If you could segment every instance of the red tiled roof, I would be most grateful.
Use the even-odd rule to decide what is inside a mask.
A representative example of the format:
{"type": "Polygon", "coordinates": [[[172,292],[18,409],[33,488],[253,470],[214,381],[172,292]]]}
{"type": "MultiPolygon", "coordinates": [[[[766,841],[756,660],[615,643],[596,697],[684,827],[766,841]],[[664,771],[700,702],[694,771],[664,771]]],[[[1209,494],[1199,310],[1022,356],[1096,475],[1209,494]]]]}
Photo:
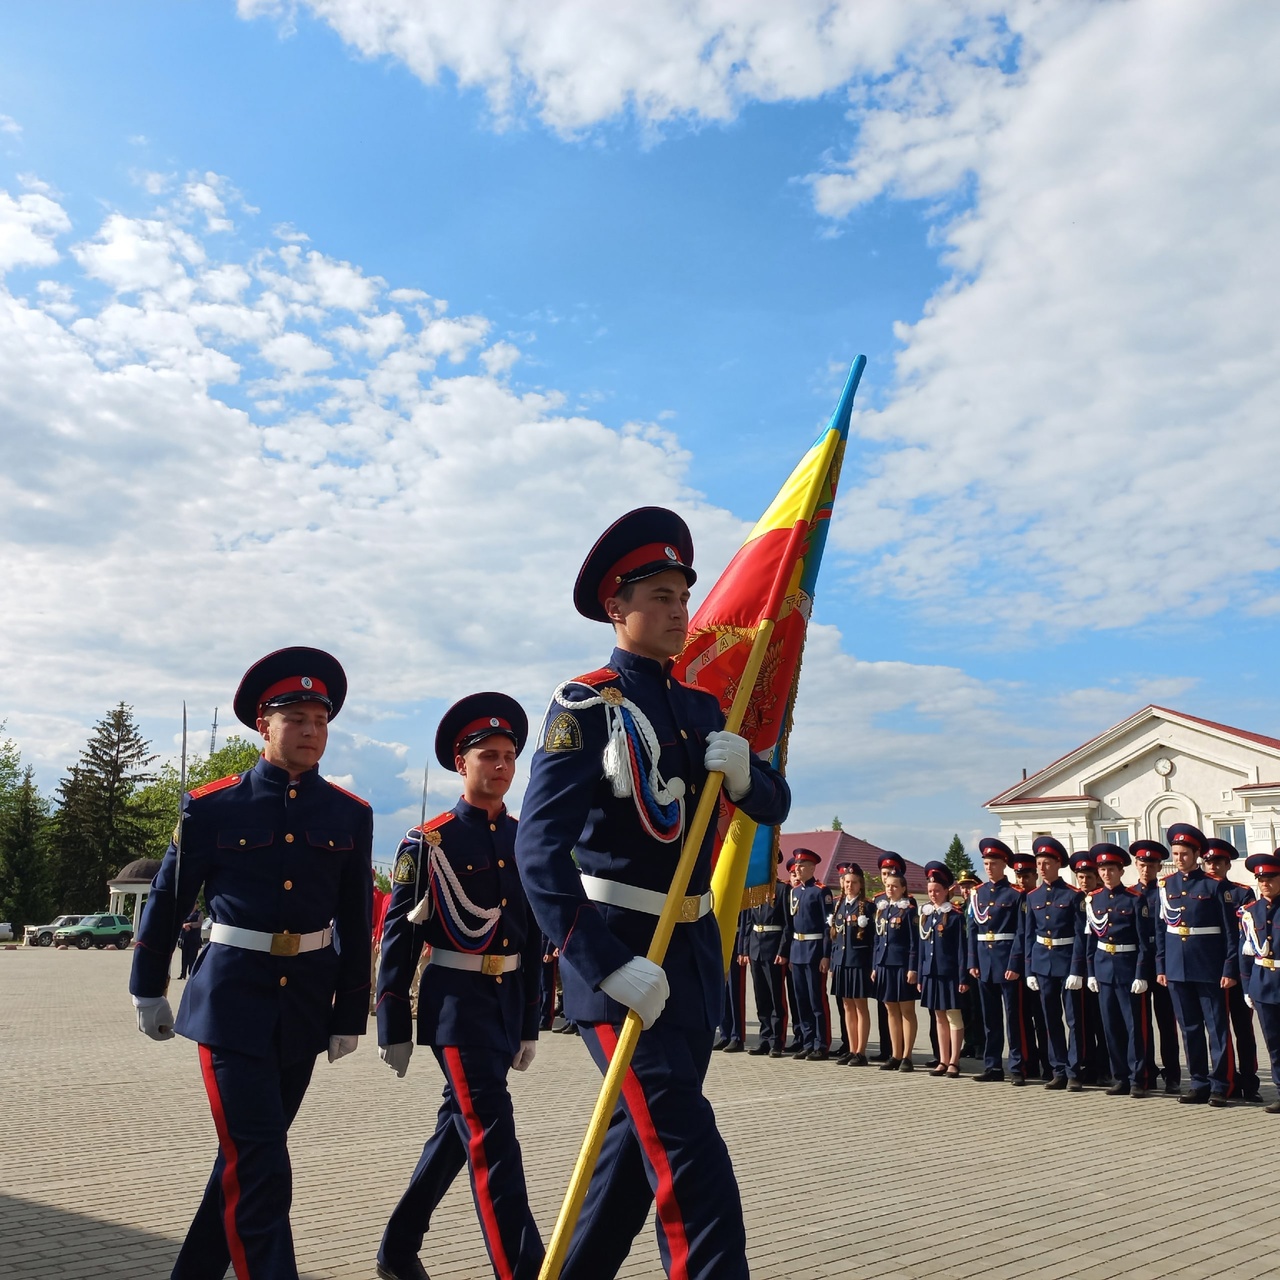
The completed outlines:
{"type": "Polygon", "coordinates": [[[1001,802],[1005,805],[1033,804],[1046,803],[1059,803],[1085,801],[1100,803],[1099,798],[1086,793],[1076,795],[1052,795],[1019,797],[1001,802]]]}
{"type": "MultiPolygon", "coordinates": [[[[816,878],[832,888],[838,888],[838,878],[832,869],[838,863],[847,860],[857,862],[862,869],[870,890],[872,880],[878,881],[877,860],[886,850],[867,841],[843,831],[821,830],[809,832],[785,833],[780,834],[780,846],[784,862],[796,848],[808,848],[821,857],[815,872],[816,878]]],[[[907,892],[925,893],[925,872],[923,866],[905,857],[907,892]]]]}
{"type": "Polygon", "coordinates": [[[1147,712],[1155,712],[1200,724],[1218,731],[1280,751],[1280,739],[1254,733],[1154,704],[1149,704],[1144,708],[1062,755],[1027,778],[1003,790],[983,805],[989,808],[998,803],[1003,804],[1018,803],[1017,799],[1004,801],[1003,797],[1042,776],[1051,772],[1067,759],[1086,749],[1093,743],[1126,724],[1137,720],[1147,712]]]}
{"type": "Polygon", "coordinates": [[[1274,789],[1280,787],[1280,780],[1273,782],[1265,782],[1253,784],[1243,784],[1234,788],[1236,792],[1243,791],[1274,789]]]}

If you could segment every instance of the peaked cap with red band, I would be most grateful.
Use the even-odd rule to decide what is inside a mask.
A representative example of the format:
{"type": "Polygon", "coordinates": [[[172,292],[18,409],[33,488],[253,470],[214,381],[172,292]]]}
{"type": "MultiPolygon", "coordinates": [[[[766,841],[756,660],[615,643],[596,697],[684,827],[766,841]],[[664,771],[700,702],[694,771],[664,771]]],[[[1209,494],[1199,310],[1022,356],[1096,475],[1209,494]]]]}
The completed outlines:
{"type": "Polygon", "coordinates": [[[1280,875],[1280,848],[1269,854],[1255,854],[1247,856],[1245,863],[1247,871],[1252,874],[1269,876],[1280,875]]]}
{"type": "Polygon", "coordinates": [[[1145,839],[1131,843],[1129,851],[1137,862],[1160,864],[1169,858],[1169,851],[1164,844],[1158,841],[1145,839]]]}
{"type": "Polygon", "coordinates": [[[982,857],[992,857],[1004,859],[1007,863],[1012,857],[1012,851],[1004,841],[994,837],[989,837],[979,840],[979,850],[982,857]]]}
{"type": "Polygon", "coordinates": [[[881,854],[877,863],[878,870],[905,877],[906,867],[904,859],[895,852],[890,851],[881,854]]]}
{"type": "Polygon", "coordinates": [[[1234,845],[1226,840],[1217,837],[1206,839],[1202,855],[1205,859],[1216,858],[1223,858],[1233,862],[1239,855],[1238,851],[1234,845]]]}
{"type": "Polygon", "coordinates": [[[1065,866],[1068,861],[1068,855],[1064,845],[1053,836],[1038,836],[1033,841],[1033,852],[1037,857],[1045,855],[1054,856],[1058,861],[1060,866],[1065,866]]]}
{"type": "Polygon", "coordinates": [[[1180,843],[1193,849],[1198,853],[1203,852],[1206,842],[1206,838],[1201,830],[1192,824],[1188,823],[1176,823],[1168,828],[1167,835],[1168,842],[1171,847],[1180,843]]]}
{"type": "Polygon", "coordinates": [[[927,863],[925,869],[927,882],[935,882],[946,888],[952,887],[955,882],[955,876],[945,862],[937,861],[927,863]]]}
{"type": "Polygon", "coordinates": [[[1131,859],[1130,854],[1119,845],[1109,842],[1099,842],[1090,847],[1089,854],[1097,868],[1107,865],[1123,867],[1130,865],[1131,859]]]}
{"type": "Polygon", "coordinates": [[[786,861],[786,867],[788,871],[800,863],[807,863],[816,866],[821,860],[819,855],[813,851],[798,847],[786,861]]]}
{"type": "Polygon", "coordinates": [[[495,734],[505,735],[514,743],[517,754],[522,750],[528,736],[528,722],[526,714],[518,702],[506,694],[495,692],[481,692],[462,698],[447,710],[438,728],[435,740],[435,755],[443,768],[454,772],[456,756],[464,754],[472,746],[495,734]]]}
{"type": "Polygon", "coordinates": [[[609,622],[603,603],[624,586],[672,569],[680,570],[691,587],[698,578],[692,567],[694,553],[691,534],[684,520],[674,512],[660,507],[643,507],[627,513],[602,534],[586,558],[578,574],[573,593],[574,604],[579,613],[594,621],[609,622]]]}
{"type": "Polygon", "coordinates": [[[1010,856],[1008,860],[1009,867],[1016,873],[1024,871],[1036,871],[1035,855],[1024,852],[1015,851],[1010,856]]]}
{"type": "Polygon", "coordinates": [[[235,695],[233,705],[237,719],[255,730],[260,711],[305,701],[319,702],[328,709],[330,720],[336,718],[346,698],[347,680],[341,664],[327,652],[304,646],[294,646],[270,653],[251,666],[242,679],[235,695]]]}

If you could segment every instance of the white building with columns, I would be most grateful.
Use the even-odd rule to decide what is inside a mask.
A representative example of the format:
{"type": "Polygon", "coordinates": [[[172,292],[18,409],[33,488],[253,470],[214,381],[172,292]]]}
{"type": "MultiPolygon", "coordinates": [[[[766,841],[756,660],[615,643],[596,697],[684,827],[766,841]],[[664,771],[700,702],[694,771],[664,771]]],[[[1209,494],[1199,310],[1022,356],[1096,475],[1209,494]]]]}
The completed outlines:
{"type": "Polygon", "coordinates": [[[1157,839],[1167,844],[1166,831],[1175,822],[1191,822],[1205,832],[1231,841],[1241,854],[1273,851],[1280,843],[1280,740],[1152,705],[1148,706],[991,799],[985,807],[1000,819],[999,837],[1015,850],[1030,852],[1035,835],[1053,834],[1072,852],[1106,840],[1127,847],[1138,839],[1157,839]]]}

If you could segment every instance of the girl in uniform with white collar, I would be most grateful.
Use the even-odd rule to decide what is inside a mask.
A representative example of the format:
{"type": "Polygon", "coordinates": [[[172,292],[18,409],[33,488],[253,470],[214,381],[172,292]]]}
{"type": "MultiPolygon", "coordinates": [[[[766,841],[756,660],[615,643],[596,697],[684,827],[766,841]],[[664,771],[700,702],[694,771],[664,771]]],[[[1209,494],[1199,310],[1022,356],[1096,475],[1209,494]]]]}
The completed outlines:
{"type": "Polygon", "coordinates": [[[831,930],[832,937],[831,972],[833,979],[833,993],[842,1004],[849,1041],[849,1054],[844,1059],[843,1065],[869,1066],[866,1052],[870,1029],[867,999],[871,992],[870,974],[874,934],[872,923],[874,907],[866,897],[863,872],[855,861],[838,865],[842,895],[833,912],[831,930]]]}
{"type": "Polygon", "coordinates": [[[872,978],[888,1013],[892,1056],[881,1066],[881,1070],[913,1071],[912,1054],[917,1031],[918,967],[919,945],[918,916],[915,902],[906,895],[905,877],[885,869],[881,874],[886,896],[877,900],[872,978]]]}
{"type": "Polygon", "coordinates": [[[964,1037],[964,1023],[960,1008],[960,994],[967,990],[964,963],[964,917],[948,899],[955,877],[944,863],[935,861],[926,865],[927,902],[921,909],[918,928],[920,937],[919,958],[922,1004],[933,1013],[937,1033],[939,1064],[931,1073],[935,1077],[956,1077],[960,1076],[959,1059],[964,1037]]]}

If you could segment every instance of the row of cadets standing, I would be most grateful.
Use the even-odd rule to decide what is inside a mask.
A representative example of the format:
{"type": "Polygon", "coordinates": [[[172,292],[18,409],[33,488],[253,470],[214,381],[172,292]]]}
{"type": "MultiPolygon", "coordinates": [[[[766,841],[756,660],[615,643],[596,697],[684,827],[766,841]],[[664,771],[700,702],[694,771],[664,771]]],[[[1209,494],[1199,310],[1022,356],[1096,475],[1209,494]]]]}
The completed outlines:
{"type": "Polygon", "coordinates": [[[813,878],[820,858],[813,850],[795,849],[785,866],[798,880],[789,890],[782,946],[794,981],[796,1000],[795,1012],[798,1047],[792,1056],[796,1059],[826,1060],[829,1056],[831,1037],[830,1011],[826,983],[830,966],[831,940],[828,923],[834,908],[832,892],[813,878]]]}
{"type": "Polygon", "coordinates": [[[329,723],[342,710],[347,678],[338,660],[318,649],[294,647],[270,653],[247,670],[233,699],[237,719],[263,736],[263,752],[251,770],[196,787],[182,798],[181,820],[151,888],[141,919],[129,983],[140,1031],[158,1041],[181,1035],[197,1042],[203,1079],[217,1133],[218,1149],[202,1199],[172,1269],[173,1280],[220,1280],[230,1264],[239,1280],[296,1280],[298,1275],[289,1218],[293,1178],[286,1137],[310,1083],[318,1053],[326,1051],[331,1064],[354,1050],[368,1019],[372,918],[372,811],[366,802],[320,776],[329,723]],[[165,994],[178,931],[202,890],[212,920],[211,937],[191,968],[176,1021],[165,994]]]}
{"type": "Polygon", "coordinates": [[[752,754],[745,738],[727,733],[716,697],[674,679],[670,666],[687,638],[689,588],[695,581],[692,540],[683,519],[661,508],[644,508],[626,515],[603,534],[580,569],[573,597],[579,613],[613,627],[615,646],[606,666],[558,686],[538,738],[516,843],[516,859],[537,919],[559,952],[565,1009],[599,1068],[605,1071],[629,1008],[644,1025],[564,1262],[563,1280],[604,1280],[617,1274],[656,1197],[658,1242],[665,1273],[697,1280],[735,1280],[748,1276],[742,1209],[730,1158],[702,1088],[724,999],[725,967],[710,891],[714,824],[705,833],[678,923],[661,967],[645,957],[680,855],[687,805],[696,807],[711,771],[723,773],[726,798],[762,826],[779,825],[789,812],[791,792],[778,772],[752,754]]]}
{"type": "Polygon", "coordinates": [[[460,1171],[466,1166],[486,1248],[497,1280],[535,1280],[545,1253],[531,1212],[507,1079],[509,1070],[525,1071],[534,1060],[540,1017],[539,982],[544,945],[527,903],[514,857],[517,823],[503,803],[528,732],[527,717],[514,698],[486,691],[462,699],[447,711],[436,732],[435,753],[441,766],[462,776],[463,794],[455,806],[409,832],[399,847],[392,874],[392,896],[384,925],[377,1008],[380,1057],[403,1079],[414,1048],[409,991],[424,945],[431,948],[419,988],[416,1039],[432,1051],[445,1079],[436,1125],[385,1228],[377,1255],[377,1274],[385,1280],[428,1280],[419,1256],[434,1211],[460,1171]]]}

